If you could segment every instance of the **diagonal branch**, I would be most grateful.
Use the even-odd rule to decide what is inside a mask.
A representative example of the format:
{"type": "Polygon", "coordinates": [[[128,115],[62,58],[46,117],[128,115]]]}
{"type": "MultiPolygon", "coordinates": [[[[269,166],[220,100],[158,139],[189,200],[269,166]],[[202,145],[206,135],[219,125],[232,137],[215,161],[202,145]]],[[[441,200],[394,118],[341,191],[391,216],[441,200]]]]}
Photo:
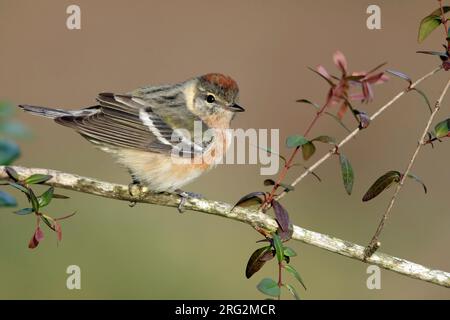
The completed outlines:
{"type": "Polygon", "coordinates": [[[443,100],[450,86],[450,79],[447,83],[435,105],[434,109],[428,120],[427,124],[418,142],[418,144],[408,164],[406,171],[403,173],[389,204],[385,212],[384,213],[375,233],[366,249],[365,255],[368,257],[376,251],[380,245],[378,241],[387,219],[395,204],[397,197],[401,190],[404,184],[405,180],[409,174],[418,155],[421,149],[425,142],[425,139],[436,115],[439,111],[443,100]]]}
{"type": "MultiPolygon", "coordinates": [[[[45,183],[46,185],[104,197],[118,200],[139,202],[172,207],[178,207],[180,200],[179,196],[171,194],[157,194],[144,190],[138,198],[130,195],[128,186],[101,181],[90,178],[48,169],[42,169],[19,167],[13,167],[21,177],[27,177],[35,173],[50,175],[54,177],[45,183]]],[[[272,217],[257,211],[239,207],[232,210],[232,205],[223,202],[203,199],[187,199],[184,208],[199,212],[215,215],[249,224],[253,227],[263,228],[269,231],[275,231],[278,226],[276,222],[272,217]]],[[[376,253],[366,260],[372,264],[406,276],[450,288],[450,273],[438,270],[434,270],[406,260],[381,253],[376,253]]],[[[353,243],[330,236],[305,229],[294,225],[293,239],[348,257],[364,262],[364,247],[353,243]]],[[[4,166],[0,166],[0,179],[8,179],[4,166]]]]}
{"type": "MultiPolygon", "coordinates": [[[[299,183],[322,164],[335,154],[338,149],[341,148],[358,134],[358,133],[364,129],[357,128],[352,132],[345,137],[338,145],[327,153],[325,155],[312,165],[297,178],[294,181],[291,185],[293,187],[299,183]]],[[[429,78],[441,70],[443,66],[440,66],[427,74],[423,76],[413,83],[406,89],[399,93],[388,102],[384,105],[376,112],[370,117],[370,121],[373,121],[391,106],[400,98],[407,93],[418,86],[421,82],[429,78]]],[[[277,201],[287,194],[285,191],[276,197],[277,201]]]]}

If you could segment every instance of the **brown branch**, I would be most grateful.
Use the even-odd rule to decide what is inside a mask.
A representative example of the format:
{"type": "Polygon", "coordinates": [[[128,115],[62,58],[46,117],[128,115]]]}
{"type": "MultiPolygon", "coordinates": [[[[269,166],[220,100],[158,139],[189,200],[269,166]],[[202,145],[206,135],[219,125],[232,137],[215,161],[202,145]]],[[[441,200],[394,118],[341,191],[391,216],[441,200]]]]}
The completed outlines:
{"type": "MultiPolygon", "coordinates": [[[[179,196],[171,194],[156,194],[144,189],[138,197],[130,195],[128,186],[101,181],[90,178],[48,169],[42,169],[19,167],[14,168],[22,178],[38,173],[53,176],[45,184],[51,186],[123,201],[133,201],[171,207],[178,207],[180,200],[179,196]]],[[[271,217],[258,211],[239,207],[232,210],[233,206],[224,202],[202,199],[187,199],[184,208],[198,212],[215,215],[249,224],[255,228],[262,228],[271,232],[275,231],[278,226],[276,221],[271,217]]],[[[438,270],[434,270],[424,266],[399,258],[382,253],[376,253],[367,259],[369,263],[406,276],[450,288],[450,273],[438,270]]],[[[364,247],[338,238],[305,229],[294,225],[293,239],[348,257],[364,262],[364,247]]],[[[0,165],[0,179],[8,179],[4,167],[0,165]]]]}

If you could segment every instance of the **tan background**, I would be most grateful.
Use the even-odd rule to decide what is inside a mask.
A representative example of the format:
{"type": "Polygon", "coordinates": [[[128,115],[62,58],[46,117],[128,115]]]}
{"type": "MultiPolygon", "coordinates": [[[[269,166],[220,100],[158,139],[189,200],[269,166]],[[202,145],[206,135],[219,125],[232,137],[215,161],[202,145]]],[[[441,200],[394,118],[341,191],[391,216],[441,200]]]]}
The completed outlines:
{"type": "MultiPolygon", "coordinates": [[[[368,69],[386,60],[391,68],[403,71],[416,78],[433,69],[439,63],[434,58],[415,54],[416,50],[441,48],[441,29],[422,45],[416,43],[418,21],[436,7],[436,1],[377,1],[382,10],[382,31],[369,31],[365,24],[368,1],[220,1],[48,1],[0,0],[0,98],[15,102],[71,108],[93,104],[96,93],[104,91],[125,92],[141,85],[177,82],[206,72],[221,72],[231,75],[240,83],[241,102],[248,110],[233,122],[236,128],[280,128],[283,141],[288,134],[301,133],[313,116],[313,110],[293,102],[300,97],[323,102],[325,83],[305,68],[321,63],[332,69],[331,55],[338,47],[347,55],[352,70],[368,69]],[[82,31],[66,30],[66,7],[73,3],[80,5],[82,12],[82,31]]],[[[48,210],[56,216],[76,210],[78,215],[63,223],[64,241],[57,248],[54,235],[47,231],[45,241],[34,252],[26,248],[35,223],[33,218],[12,215],[10,209],[0,209],[0,298],[145,298],[264,298],[254,287],[263,276],[275,276],[275,264],[271,263],[251,280],[245,280],[244,271],[249,254],[257,247],[258,234],[245,225],[197,213],[177,214],[176,210],[147,205],[129,208],[127,203],[63,191],[72,199],[53,203],[48,210]],[[82,268],[82,291],[70,291],[65,288],[65,268],[75,263],[82,268]]],[[[429,113],[419,97],[412,94],[404,98],[343,150],[354,166],[356,177],[353,197],[347,196],[342,185],[337,160],[329,161],[317,171],[324,180],[321,184],[308,177],[284,202],[296,224],[362,244],[367,244],[389,199],[390,191],[366,205],[360,200],[367,187],[381,174],[392,169],[404,170],[429,113]]],[[[413,171],[427,182],[430,193],[425,196],[418,184],[408,183],[382,236],[383,251],[450,272],[450,230],[448,161],[450,140],[434,149],[424,148],[413,171]]],[[[309,289],[299,293],[306,299],[450,298],[449,290],[382,270],[382,290],[369,291],[366,287],[366,265],[301,243],[290,243],[300,254],[292,263],[301,273],[309,289]]],[[[23,154],[16,164],[51,168],[123,183],[130,182],[126,172],[76,134],[49,121],[17,113],[18,117],[34,131],[34,139],[20,142],[23,154]]],[[[258,166],[231,165],[220,167],[186,188],[212,198],[232,202],[245,193],[262,189],[258,166]]],[[[370,114],[406,85],[394,78],[389,84],[376,89],[377,102],[364,107],[370,114]]],[[[422,86],[432,99],[436,98],[449,74],[441,73],[422,86]]],[[[313,132],[341,137],[346,133],[333,122],[323,118],[313,132]]],[[[449,106],[447,98],[439,118],[448,116],[449,106]]],[[[352,119],[347,115],[346,122],[353,127],[352,119]]],[[[321,146],[318,155],[328,150],[321,146]]]]}

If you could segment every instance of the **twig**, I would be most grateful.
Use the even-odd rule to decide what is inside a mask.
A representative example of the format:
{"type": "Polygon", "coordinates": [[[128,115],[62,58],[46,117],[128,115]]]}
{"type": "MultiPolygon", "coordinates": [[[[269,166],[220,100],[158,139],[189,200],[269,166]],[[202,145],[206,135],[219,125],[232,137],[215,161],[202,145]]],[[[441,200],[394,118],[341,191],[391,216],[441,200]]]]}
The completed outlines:
{"type": "Polygon", "coordinates": [[[410,172],[413,165],[419,153],[421,148],[426,142],[425,140],[427,136],[432,123],[437,113],[439,112],[443,98],[444,98],[450,86],[450,80],[449,80],[435,104],[435,108],[429,118],[426,126],[421,136],[417,146],[410,160],[406,170],[403,174],[398,185],[384,214],[370,243],[367,247],[365,251],[365,256],[368,257],[375,252],[380,245],[378,241],[387,219],[396,201],[398,195],[404,184],[404,182],[410,172]]]}
{"type": "Polygon", "coordinates": [[[447,53],[449,53],[450,51],[450,39],[448,39],[448,34],[449,30],[448,25],[448,19],[446,19],[445,14],[443,3],[443,1],[442,0],[438,0],[439,2],[441,14],[441,21],[443,26],[445,30],[445,38],[443,38],[447,40],[447,53]]]}
{"type": "MultiPolygon", "coordinates": [[[[128,186],[101,181],[90,178],[48,169],[42,169],[19,167],[14,167],[20,177],[27,177],[35,173],[50,175],[54,177],[45,183],[46,185],[124,201],[133,201],[172,207],[178,207],[180,200],[179,196],[171,194],[157,194],[144,190],[139,197],[130,195],[128,186]]],[[[233,206],[223,202],[193,198],[187,200],[184,207],[194,211],[215,215],[245,223],[255,227],[263,228],[272,232],[276,230],[278,226],[276,221],[269,216],[258,211],[238,207],[231,211],[233,206]]],[[[450,287],[450,273],[438,270],[433,270],[427,267],[402,259],[378,252],[366,260],[370,263],[403,275],[445,287],[450,287]]],[[[364,262],[364,247],[356,244],[327,235],[308,230],[294,225],[293,239],[348,257],[364,262]]],[[[0,179],[8,178],[4,167],[0,165],[0,179]]]]}
{"type": "MultiPolygon", "coordinates": [[[[279,176],[267,198],[265,202],[262,207],[263,210],[267,209],[271,202],[274,198],[276,192],[280,185],[283,181],[287,174],[289,169],[292,167],[294,161],[297,154],[301,149],[298,145],[294,150],[289,158],[286,162],[279,176]]],[[[329,100],[317,111],[315,116],[306,130],[303,136],[306,137],[312,129],[317,121],[325,111],[329,104],[330,100],[329,100]]]]}
{"type": "MultiPolygon", "coordinates": [[[[336,153],[336,151],[344,146],[348,142],[358,134],[362,129],[357,128],[343,139],[338,145],[327,153],[320,159],[312,165],[298,177],[294,181],[291,185],[293,187],[296,185],[316,169],[323,163],[336,153]]],[[[400,98],[407,93],[412,89],[416,87],[423,81],[434,75],[442,69],[442,66],[439,67],[420,78],[403,91],[399,93],[388,102],[384,105],[376,112],[370,117],[371,122],[379,116],[398,100],[400,98]]],[[[276,201],[282,198],[287,194],[284,190],[281,194],[276,197],[276,201]]]]}

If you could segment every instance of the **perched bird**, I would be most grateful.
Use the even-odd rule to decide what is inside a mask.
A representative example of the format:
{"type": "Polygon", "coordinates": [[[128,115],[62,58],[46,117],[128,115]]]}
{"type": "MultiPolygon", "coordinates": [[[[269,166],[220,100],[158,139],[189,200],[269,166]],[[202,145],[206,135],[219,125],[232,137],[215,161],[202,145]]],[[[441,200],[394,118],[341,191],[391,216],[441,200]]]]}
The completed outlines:
{"type": "Polygon", "coordinates": [[[222,159],[231,142],[230,123],[236,113],[245,110],[237,104],[239,90],[235,81],[230,77],[216,73],[209,73],[174,85],[148,86],[139,88],[127,94],[102,93],[97,96],[97,105],[78,110],[67,110],[27,105],[19,105],[23,110],[33,114],[53,119],[57,123],[71,128],[104,151],[112,154],[116,161],[127,168],[132,176],[134,185],[147,186],[149,190],[156,192],[177,192],[182,198],[179,208],[181,212],[186,197],[194,195],[179,189],[206,172],[222,159]]]}

